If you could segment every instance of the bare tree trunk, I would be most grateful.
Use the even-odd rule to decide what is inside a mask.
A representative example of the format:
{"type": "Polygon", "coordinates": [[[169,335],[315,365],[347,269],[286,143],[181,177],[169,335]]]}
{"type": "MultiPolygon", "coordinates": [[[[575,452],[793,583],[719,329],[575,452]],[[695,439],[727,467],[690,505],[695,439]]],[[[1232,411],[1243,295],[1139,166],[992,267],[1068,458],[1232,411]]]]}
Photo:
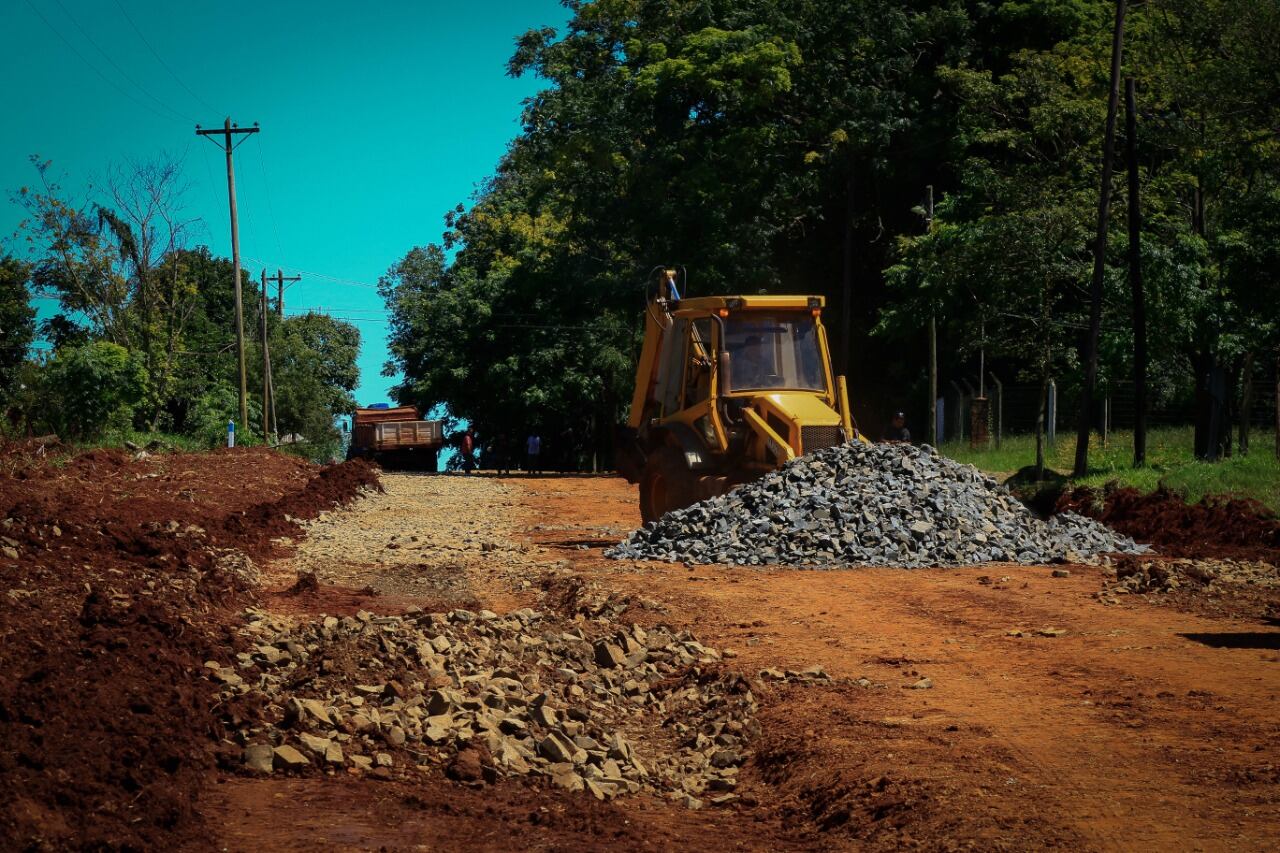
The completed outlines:
{"type": "Polygon", "coordinates": [[[855,188],[854,161],[850,156],[846,201],[846,218],[844,230],[841,299],[841,338],[838,350],[838,372],[847,376],[852,346],[852,320],[854,248],[855,188]]]}
{"type": "Polygon", "coordinates": [[[1146,461],[1147,406],[1147,371],[1148,365],[1145,298],[1141,262],[1141,221],[1140,188],[1137,151],[1136,106],[1136,89],[1134,77],[1126,77],[1126,141],[1128,180],[1128,224],[1129,238],[1128,253],[1129,275],[1133,306],[1134,366],[1134,467],[1143,467],[1146,461]]]}
{"type": "Polygon", "coordinates": [[[1234,438],[1232,424],[1239,418],[1239,398],[1236,393],[1236,389],[1239,383],[1243,359],[1237,359],[1231,369],[1226,381],[1225,410],[1225,420],[1222,440],[1223,458],[1231,458],[1233,451],[1233,442],[1234,438]]]}
{"type": "Polygon", "coordinates": [[[1243,368],[1241,402],[1239,417],[1238,446],[1239,452],[1242,457],[1248,455],[1249,447],[1250,416],[1253,404],[1253,351],[1245,353],[1243,368]]]}
{"type": "Polygon", "coordinates": [[[1088,449],[1094,393],[1098,370],[1098,346],[1100,334],[1107,231],[1111,191],[1116,115],[1119,96],[1120,69],[1122,57],[1126,1],[1117,0],[1113,40],[1107,114],[1102,153],[1102,170],[1094,253],[1094,263],[1090,291],[1090,311],[1089,328],[1081,356],[1085,364],[1085,375],[1081,398],[1073,476],[1082,478],[1088,471],[1088,449]]]}
{"type": "Polygon", "coordinates": [[[1046,407],[1048,388],[1048,374],[1042,371],[1041,377],[1035,434],[1035,479],[1038,483],[1044,479],[1045,460],[1044,455],[1044,438],[1046,414],[1046,407]]]}

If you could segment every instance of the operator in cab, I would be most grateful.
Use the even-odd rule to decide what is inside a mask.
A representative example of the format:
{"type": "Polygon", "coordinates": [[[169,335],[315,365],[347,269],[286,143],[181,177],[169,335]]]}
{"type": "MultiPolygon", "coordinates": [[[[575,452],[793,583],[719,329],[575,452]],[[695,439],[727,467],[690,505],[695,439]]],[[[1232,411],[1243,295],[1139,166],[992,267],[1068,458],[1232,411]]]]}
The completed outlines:
{"type": "Polygon", "coordinates": [[[911,436],[909,430],[906,425],[904,412],[896,412],[893,417],[889,426],[885,429],[884,436],[884,441],[892,443],[911,443],[911,436]]]}
{"type": "Polygon", "coordinates": [[[775,371],[761,335],[751,335],[746,337],[738,359],[733,364],[733,378],[735,388],[764,388],[772,386],[776,381],[775,371]]]}

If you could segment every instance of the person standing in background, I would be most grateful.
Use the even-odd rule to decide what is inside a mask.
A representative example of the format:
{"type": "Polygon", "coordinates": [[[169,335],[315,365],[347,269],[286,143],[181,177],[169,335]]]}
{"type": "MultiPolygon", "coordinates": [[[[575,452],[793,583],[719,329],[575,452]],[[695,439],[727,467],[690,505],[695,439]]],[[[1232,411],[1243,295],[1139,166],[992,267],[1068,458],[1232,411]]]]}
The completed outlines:
{"type": "Polygon", "coordinates": [[[460,450],[462,458],[462,470],[469,475],[475,466],[474,452],[475,448],[475,440],[472,432],[469,428],[463,435],[460,445],[460,450]]]}
{"type": "Polygon", "coordinates": [[[528,436],[526,444],[526,469],[527,473],[540,473],[541,438],[535,432],[528,436]]]}
{"type": "Polygon", "coordinates": [[[884,440],[888,442],[901,443],[911,443],[911,437],[910,433],[906,426],[905,419],[905,414],[902,412],[896,412],[893,417],[890,425],[885,429],[884,440]]]}

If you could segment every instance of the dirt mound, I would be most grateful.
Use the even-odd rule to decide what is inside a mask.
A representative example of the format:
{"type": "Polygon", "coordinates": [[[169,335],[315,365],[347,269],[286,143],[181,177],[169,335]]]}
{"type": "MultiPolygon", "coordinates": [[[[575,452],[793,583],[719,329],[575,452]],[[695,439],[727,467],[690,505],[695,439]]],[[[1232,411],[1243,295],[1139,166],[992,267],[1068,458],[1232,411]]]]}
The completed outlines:
{"type": "Polygon", "coordinates": [[[1138,541],[1153,544],[1160,553],[1175,556],[1280,560],[1280,519],[1263,505],[1253,500],[1208,496],[1196,504],[1188,503],[1182,496],[1163,487],[1146,494],[1130,487],[1100,492],[1084,486],[1063,493],[1057,504],[1057,512],[1069,511],[1092,517],[1138,541]]]}
{"type": "Polygon", "coordinates": [[[207,680],[192,677],[208,659],[229,662],[237,651],[236,638],[223,627],[229,607],[242,606],[250,596],[230,548],[260,555],[271,544],[253,531],[237,535],[238,519],[264,506],[278,506],[295,518],[353,499],[375,474],[367,467],[318,469],[304,461],[263,450],[238,450],[199,454],[165,454],[137,460],[117,451],[92,451],[58,464],[36,460],[0,480],[0,588],[6,615],[0,622],[0,817],[0,849],[122,848],[127,849],[201,849],[211,844],[194,804],[218,749],[218,732],[211,714],[217,691],[207,680]]]}
{"type": "Polygon", "coordinates": [[[313,519],[323,512],[353,502],[364,489],[381,491],[376,468],[364,459],[356,459],[324,468],[300,490],[284,494],[276,499],[256,504],[241,512],[229,515],[221,526],[238,540],[237,545],[243,548],[246,542],[251,542],[253,550],[269,550],[270,540],[295,535],[300,531],[296,521],[313,519]]]}

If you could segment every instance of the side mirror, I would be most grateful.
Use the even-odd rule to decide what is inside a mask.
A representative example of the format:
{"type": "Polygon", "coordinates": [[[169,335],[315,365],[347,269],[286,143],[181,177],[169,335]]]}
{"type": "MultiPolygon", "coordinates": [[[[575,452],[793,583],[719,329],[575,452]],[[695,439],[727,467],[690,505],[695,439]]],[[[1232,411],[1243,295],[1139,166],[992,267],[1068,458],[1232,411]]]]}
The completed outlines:
{"type": "Polygon", "coordinates": [[[732,388],[731,375],[731,360],[729,352],[725,350],[721,350],[718,354],[718,368],[721,390],[728,390],[732,388]]]}

